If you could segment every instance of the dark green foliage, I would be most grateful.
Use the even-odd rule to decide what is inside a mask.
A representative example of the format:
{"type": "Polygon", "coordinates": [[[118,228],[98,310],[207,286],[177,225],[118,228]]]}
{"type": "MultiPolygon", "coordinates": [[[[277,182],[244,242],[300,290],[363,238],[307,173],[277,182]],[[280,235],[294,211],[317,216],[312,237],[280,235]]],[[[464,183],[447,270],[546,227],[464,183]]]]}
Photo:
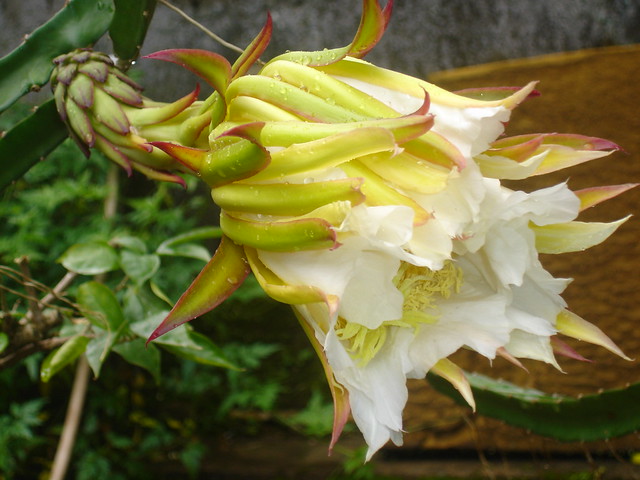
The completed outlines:
{"type": "Polygon", "coordinates": [[[75,49],[89,46],[99,39],[109,27],[114,13],[113,0],[88,1],[84,0],[70,0],[61,11],[42,26],[30,34],[25,42],[8,55],[0,59],[0,113],[32,88],[40,86],[48,82],[53,66],[52,60],[57,56],[75,49]]]}
{"type": "Polygon", "coordinates": [[[136,59],[138,55],[156,6],[156,0],[114,0],[116,10],[113,20],[109,29],[109,35],[112,40],[115,54],[119,57],[119,61],[127,66],[132,61],[136,59]]]}
{"type": "Polygon", "coordinates": [[[20,178],[36,163],[47,155],[65,139],[68,135],[66,127],[59,117],[53,100],[49,100],[38,108],[34,113],[0,139],[0,192],[12,182],[20,178]]]}

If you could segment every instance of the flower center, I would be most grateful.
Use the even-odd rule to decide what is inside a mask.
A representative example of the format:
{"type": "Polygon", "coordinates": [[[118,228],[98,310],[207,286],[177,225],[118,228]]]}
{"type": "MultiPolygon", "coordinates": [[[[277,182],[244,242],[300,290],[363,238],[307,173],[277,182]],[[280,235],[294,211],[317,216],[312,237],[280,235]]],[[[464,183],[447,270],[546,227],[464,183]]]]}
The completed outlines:
{"type": "Polygon", "coordinates": [[[462,270],[451,261],[447,261],[441,270],[431,270],[425,267],[419,267],[403,261],[393,281],[404,297],[402,317],[397,320],[385,321],[378,328],[370,329],[360,324],[351,322],[339,316],[335,329],[338,338],[348,343],[348,350],[353,358],[358,360],[361,366],[365,366],[380,351],[387,339],[390,327],[412,328],[416,333],[421,324],[431,324],[437,321],[439,314],[436,303],[439,298],[449,298],[452,293],[458,293],[462,284],[462,270]]]}

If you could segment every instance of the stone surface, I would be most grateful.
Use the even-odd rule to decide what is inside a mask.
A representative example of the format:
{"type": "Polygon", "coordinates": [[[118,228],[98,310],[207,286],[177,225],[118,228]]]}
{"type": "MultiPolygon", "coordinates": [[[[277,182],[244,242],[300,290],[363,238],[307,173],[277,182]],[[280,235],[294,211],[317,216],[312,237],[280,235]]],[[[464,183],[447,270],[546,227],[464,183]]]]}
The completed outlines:
{"type": "MultiPolygon", "coordinates": [[[[640,2],[632,0],[541,0],[533,2],[522,0],[396,0],[392,20],[385,36],[368,58],[372,62],[413,75],[424,76],[435,71],[495,61],[585,48],[636,43],[640,42],[640,2]]],[[[236,45],[245,46],[261,28],[269,10],[274,18],[274,34],[266,58],[290,49],[316,49],[339,47],[349,43],[357,29],[361,8],[360,0],[324,0],[320,2],[309,0],[173,0],[175,4],[215,33],[236,45]]],[[[235,53],[221,46],[167,7],[158,5],[142,54],[166,48],[206,48],[235,59],[235,53]]],[[[0,0],[0,55],[4,55],[19,44],[23,36],[50,17],[64,4],[63,0],[0,0]]],[[[174,66],[143,60],[140,64],[146,76],[144,83],[150,96],[159,99],[171,99],[184,94],[193,87],[195,79],[174,66]]],[[[100,46],[108,51],[108,42],[102,42],[100,46]]]]}

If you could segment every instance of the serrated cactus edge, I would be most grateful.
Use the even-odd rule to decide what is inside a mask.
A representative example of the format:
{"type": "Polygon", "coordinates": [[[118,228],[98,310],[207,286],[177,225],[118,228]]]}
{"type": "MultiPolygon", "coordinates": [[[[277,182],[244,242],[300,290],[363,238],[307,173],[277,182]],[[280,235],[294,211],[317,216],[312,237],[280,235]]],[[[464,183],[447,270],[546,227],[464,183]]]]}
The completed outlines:
{"type": "MultiPolygon", "coordinates": [[[[549,394],[533,389],[527,389],[502,380],[495,380],[483,375],[474,373],[467,376],[475,398],[476,413],[501,420],[511,425],[523,428],[533,433],[553,438],[564,442],[605,440],[634,432],[640,429],[640,382],[627,385],[621,388],[606,390],[597,393],[576,397],[554,394],[549,394]]],[[[452,398],[461,405],[468,404],[455,389],[445,380],[431,373],[427,378],[432,386],[438,391],[452,398]]]]}

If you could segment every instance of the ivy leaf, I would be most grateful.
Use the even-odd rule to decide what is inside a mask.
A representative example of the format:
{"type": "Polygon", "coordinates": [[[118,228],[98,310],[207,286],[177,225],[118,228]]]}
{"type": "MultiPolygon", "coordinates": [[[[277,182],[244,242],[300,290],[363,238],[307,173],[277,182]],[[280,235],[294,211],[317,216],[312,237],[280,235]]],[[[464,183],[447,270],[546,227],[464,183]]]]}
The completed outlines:
{"type": "Polygon", "coordinates": [[[159,245],[156,251],[158,255],[177,256],[199,259],[205,262],[209,262],[211,255],[209,251],[204,247],[194,242],[221,238],[222,232],[219,227],[206,227],[192,230],[166,240],[159,245]]]}
{"type": "Polygon", "coordinates": [[[145,341],[141,338],[135,338],[133,340],[117,344],[113,347],[113,351],[117,353],[124,358],[127,362],[145,369],[150,372],[157,384],[160,380],[160,351],[153,345],[145,346],[145,341]]]}
{"type": "MultiPolygon", "coordinates": [[[[185,325],[168,332],[154,341],[168,351],[174,354],[199,363],[237,370],[241,369],[227,358],[221,349],[214,342],[204,335],[194,331],[190,325],[185,325]]],[[[150,334],[167,315],[168,311],[162,311],[157,314],[140,321],[131,323],[129,326],[130,330],[140,337],[146,339],[150,334]]]]}
{"type": "Polygon", "coordinates": [[[90,340],[87,336],[79,335],[69,339],[59,348],[51,352],[44,360],[41,366],[40,373],[40,378],[42,382],[46,383],[57,373],[65,367],[75,361],[85,350],[90,340]]]}
{"type": "Polygon", "coordinates": [[[239,367],[226,358],[223,352],[214,342],[204,335],[193,330],[185,328],[186,334],[188,340],[186,345],[181,346],[167,345],[162,345],[165,349],[174,354],[198,363],[226,368],[240,371],[239,367]]]}
{"type": "Polygon", "coordinates": [[[94,281],[83,283],[78,289],[77,301],[83,313],[89,321],[93,325],[105,330],[112,336],[117,337],[122,329],[126,324],[122,310],[115,295],[109,288],[102,284],[94,281]]]}
{"type": "Polygon", "coordinates": [[[113,246],[127,249],[133,252],[142,254],[147,253],[147,247],[144,241],[138,237],[126,235],[120,235],[110,240],[109,244],[113,246]]]}
{"type": "MultiPolygon", "coordinates": [[[[88,1],[84,0],[71,0],[50,20],[30,34],[26,41],[6,56],[0,59],[0,112],[6,109],[25,93],[34,87],[47,83],[53,67],[52,60],[57,56],[75,49],[88,46],[98,40],[108,29],[114,14],[113,0],[88,1]]],[[[39,138],[39,133],[34,131],[34,138],[39,138]]]]}
{"type": "Polygon", "coordinates": [[[120,267],[119,258],[116,250],[105,242],[78,243],[69,248],[58,260],[68,270],[79,274],[90,275],[96,275],[116,270],[120,267]]]}
{"type": "Polygon", "coordinates": [[[86,347],[85,354],[88,362],[94,374],[95,378],[98,378],[100,373],[101,368],[109,353],[113,344],[112,337],[106,330],[94,329],[98,332],[95,337],[90,340],[86,347]]]}
{"type": "Polygon", "coordinates": [[[123,308],[126,319],[131,322],[130,329],[134,322],[138,322],[142,319],[146,319],[153,315],[163,312],[166,316],[166,303],[159,299],[146,285],[136,287],[131,287],[126,289],[123,296],[123,308]]]}
{"type": "Polygon", "coordinates": [[[9,339],[7,334],[3,332],[0,332],[0,353],[1,353],[8,347],[9,343],[9,339]]]}
{"type": "Polygon", "coordinates": [[[142,284],[153,276],[158,270],[161,264],[159,256],[154,254],[141,254],[128,250],[123,250],[121,253],[121,265],[124,272],[129,277],[138,285],[142,284]]]}

